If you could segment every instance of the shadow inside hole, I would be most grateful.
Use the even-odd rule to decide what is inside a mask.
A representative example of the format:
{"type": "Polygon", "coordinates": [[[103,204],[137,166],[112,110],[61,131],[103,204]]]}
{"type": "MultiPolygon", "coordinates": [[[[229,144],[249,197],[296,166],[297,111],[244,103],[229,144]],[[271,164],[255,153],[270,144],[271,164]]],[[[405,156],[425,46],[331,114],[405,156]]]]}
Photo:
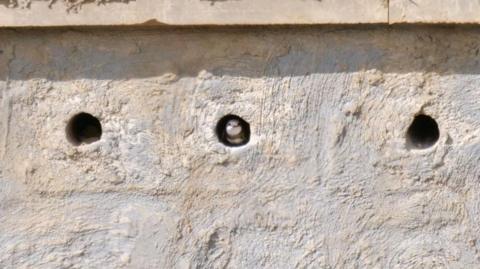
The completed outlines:
{"type": "Polygon", "coordinates": [[[407,148],[422,149],[428,148],[432,146],[438,141],[440,134],[437,122],[431,117],[427,115],[422,114],[416,116],[407,131],[407,148]]]}
{"type": "Polygon", "coordinates": [[[240,117],[236,115],[230,115],[223,116],[218,122],[215,130],[218,138],[221,143],[227,146],[232,147],[237,147],[245,145],[249,142],[250,138],[250,127],[249,123],[244,120],[240,117]],[[232,126],[232,124],[238,125],[241,129],[241,133],[232,136],[227,133],[227,127],[232,126]]]}
{"type": "Polygon", "coordinates": [[[67,125],[66,129],[66,133],[68,141],[74,145],[78,146],[83,143],[88,144],[92,143],[96,141],[100,140],[102,133],[102,129],[100,121],[95,117],[90,114],[82,112],[72,117],[67,125]]]}

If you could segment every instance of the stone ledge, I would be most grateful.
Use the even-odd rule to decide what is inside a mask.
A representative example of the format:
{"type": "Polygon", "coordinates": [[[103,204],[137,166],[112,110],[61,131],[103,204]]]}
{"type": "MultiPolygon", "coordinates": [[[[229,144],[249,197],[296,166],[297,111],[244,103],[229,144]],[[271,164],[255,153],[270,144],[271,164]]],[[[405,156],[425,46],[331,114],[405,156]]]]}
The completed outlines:
{"type": "Polygon", "coordinates": [[[408,23],[480,23],[480,3],[468,0],[314,0],[157,0],[0,0],[0,27],[97,26],[120,25],[203,25],[240,25],[323,24],[366,24],[370,23],[381,24],[408,23]]]}
{"type": "Polygon", "coordinates": [[[392,23],[466,23],[475,24],[480,23],[480,2],[469,0],[390,0],[389,9],[389,22],[392,23]]]}
{"type": "Polygon", "coordinates": [[[369,23],[386,23],[388,19],[388,10],[386,0],[339,0],[333,1],[311,0],[282,0],[278,1],[266,0],[139,0],[79,0],[74,2],[63,0],[50,1],[38,0],[0,0],[0,26],[9,27],[36,26],[110,25],[164,24],[171,25],[247,25],[270,24],[346,24],[369,23]]]}

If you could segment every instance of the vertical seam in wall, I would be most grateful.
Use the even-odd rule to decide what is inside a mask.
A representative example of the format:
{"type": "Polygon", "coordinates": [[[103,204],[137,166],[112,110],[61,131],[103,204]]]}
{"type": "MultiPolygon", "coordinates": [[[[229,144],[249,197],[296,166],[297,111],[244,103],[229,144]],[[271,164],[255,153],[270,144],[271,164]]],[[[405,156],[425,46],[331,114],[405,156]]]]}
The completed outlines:
{"type": "Polygon", "coordinates": [[[10,134],[10,127],[12,115],[12,109],[13,105],[11,101],[10,91],[10,87],[12,74],[12,63],[16,56],[16,45],[12,43],[11,50],[11,54],[7,61],[7,74],[4,91],[2,93],[2,102],[5,106],[5,110],[2,112],[5,112],[5,116],[3,124],[4,129],[2,145],[1,158],[2,160],[6,154],[8,142],[8,138],[10,134]]]}
{"type": "Polygon", "coordinates": [[[390,24],[390,0],[386,0],[387,2],[387,23],[390,24]]]}

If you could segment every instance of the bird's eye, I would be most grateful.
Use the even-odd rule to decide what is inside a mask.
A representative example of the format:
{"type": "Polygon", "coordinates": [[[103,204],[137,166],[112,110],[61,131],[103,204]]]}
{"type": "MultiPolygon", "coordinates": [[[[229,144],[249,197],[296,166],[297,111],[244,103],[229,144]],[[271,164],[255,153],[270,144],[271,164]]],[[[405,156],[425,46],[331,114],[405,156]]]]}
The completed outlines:
{"type": "Polygon", "coordinates": [[[248,143],[250,139],[250,125],[244,120],[238,116],[230,114],[223,117],[218,121],[216,128],[216,133],[218,138],[221,143],[227,146],[231,147],[235,147],[244,145],[248,143]]]}
{"type": "Polygon", "coordinates": [[[66,132],[67,138],[72,144],[77,146],[83,143],[89,144],[94,142],[100,140],[102,133],[102,129],[100,121],[95,117],[90,114],[82,112],[72,117],[66,127],[66,132]]]}

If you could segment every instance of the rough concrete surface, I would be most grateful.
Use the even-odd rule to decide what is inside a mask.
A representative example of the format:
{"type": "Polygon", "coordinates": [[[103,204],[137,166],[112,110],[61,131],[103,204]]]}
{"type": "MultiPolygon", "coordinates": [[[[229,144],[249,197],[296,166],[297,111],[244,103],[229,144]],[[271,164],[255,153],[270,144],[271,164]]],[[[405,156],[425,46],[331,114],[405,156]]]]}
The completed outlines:
{"type": "Polygon", "coordinates": [[[480,38],[480,30],[467,28],[353,28],[234,28],[130,31],[114,30],[0,30],[0,268],[479,268],[480,204],[479,163],[480,155],[480,38]],[[98,142],[76,146],[67,141],[65,129],[71,116],[86,111],[99,119],[104,133],[98,142]],[[237,114],[251,125],[251,139],[246,146],[231,148],[219,143],[214,131],[217,121],[226,114],[237,114]],[[407,147],[406,130],[419,112],[429,115],[437,121],[441,136],[434,146],[421,150],[407,147]]]}
{"type": "Polygon", "coordinates": [[[390,23],[473,23],[477,24],[480,23],[480,1],[464,0],[390,0],[389,3],[390,23]]]}
{"type": "Polygon", "coordinates": [[[476,24],[480,23],[480,2],[471,0],[327,0],[147,0],[0,0],[0,27],[78,26],[113,25],[240,25],[325,24],[387,24],[410,23],[441,23],[476,24]]]}
{"type": "Polygon", "coordinates": [[[374,23],[386,23],[388,19],[388,0],[335,0],[331,1],[313,0],[172,0],[46,0],[0,0],[0,26],[16,27],[22,26],[97,25],[136,25],[140,24],[153,25],[163,24],[174,25],[240,25],[271,24],[316,24],[320,23],[337,24],[374,23]]]}

